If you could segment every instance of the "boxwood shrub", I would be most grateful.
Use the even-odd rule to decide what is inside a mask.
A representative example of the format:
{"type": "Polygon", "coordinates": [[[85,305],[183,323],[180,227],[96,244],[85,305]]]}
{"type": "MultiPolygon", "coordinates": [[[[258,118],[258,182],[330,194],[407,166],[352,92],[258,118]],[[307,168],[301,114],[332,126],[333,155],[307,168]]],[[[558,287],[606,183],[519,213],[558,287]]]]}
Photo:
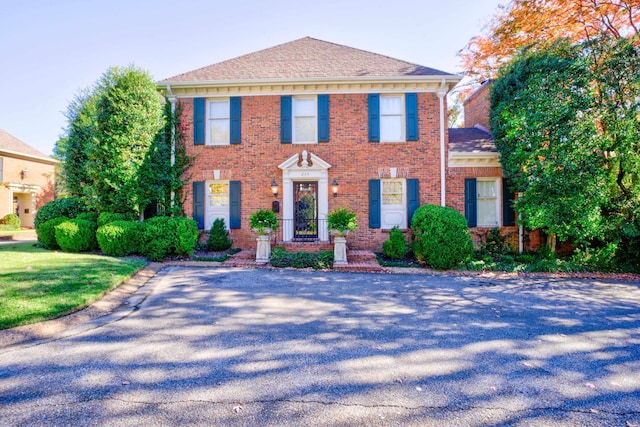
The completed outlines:
{"type": "Polygon", "coordinates": [[[413,245],[414,254],[419,261],[424,262],[432,268],[440,270],[450,269],[471,257],[473,253],[473,243],[465,217],[453,208],[428,204],[419,207],[414,213],[411,224],[414,238],[413,245]]]}
{"type": "Polygon", "coordinates": [[[311,268],[316,269],[329,269],[333,267],[334,255],[332,251],[310,252],[288,252],[282,248],[274,248],[271,254],[270,260],[270,264],[275,267],[311,268]]]}
{"type": "Polygon", "coordinates": [[[152,261],[161,261],[165,258],[171,256],[189,256],[192,254],[198,239],[198,232],[197,223],[192,219],[181,217],[155,217],[144,221],[143,240],[141,251],[142,254],[152,261]]]}
{"type": "Polygon", "coordinates": [[[99,247],[104,254],[112,256],[124,256],[140,252],[143,232],[143,223],[136,221],[121,221],[113,221],[99,227],[96,232],[96,236],[99,247]]]}
{"type": "Polygon", "coordinates": [[[207,243],[207,249],[210,251],[223,251],[228,249],[232,246],[232,242],[227,232],[224,219],[219,218],[214,221],[210,232],[207,243]]]}
{"type": "Polygon", "coordinates": [[[55,227],[60,224],[69,220],[70,218],[62,216],[64,217],[59,217],[53,218],[41,224],[36,230],[37,235],[39,240],[45,249],[58,249],[61,247],[57,244],[55,233],[55,227]]]}
{"type": "Polygon", "coordinates": [[[103,212],[98,215],[97,222],[98,227],[117,221],[136,221],[137,219],[134,213],[121,213],[103,212]]]}
{"type": "Polygon", "coordinates": [[[64,252],[79,252],[95,250],[98,247],[96,239],[96,224],[92,221],[77,218],[65,221],[55,226],[55,238],[57,243],[64,252]]]}
{"type": "Polygon", "coordinates": [[[6,215],[1,219],[0,220],[0,224],[5,225],[5,229],[8,230],[19,230],[21,226],[21,222],[19,216],[15,214],[11,213],[6,215]]]}
{"type": "Polygon", "coordinates": [[[396,225],[390,231],[388,239],[383,243],[383,252],[386,257],[393,260],[399,260],[404,258],[407,254],[408,250],[406,242],[404,235],[400,229],[396,225]]]}
{"type": "Polygon", "coordinates": [[[51,219],[60,217],[75,218],[81,213],[86,212],[87,208],[83,199],[79,198],[65,198],[61,199],[57,199],[47,203],[38,209],[34,220],[34,224],[37,230],[40,225],[51,219]]]}

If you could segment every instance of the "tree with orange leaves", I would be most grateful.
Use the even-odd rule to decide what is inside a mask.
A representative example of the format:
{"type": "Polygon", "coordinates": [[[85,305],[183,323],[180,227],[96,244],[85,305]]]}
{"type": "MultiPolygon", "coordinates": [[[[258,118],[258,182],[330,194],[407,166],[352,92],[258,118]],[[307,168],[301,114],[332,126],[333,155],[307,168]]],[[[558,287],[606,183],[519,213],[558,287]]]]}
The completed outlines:
{"type": "Polygon", "coordinates": [[[483,34],[473,37],[467,45],[460,53],[462,64],[468,76],[479,82],[496,77],[498,69],[505,64],[522,49],[526,47],[530,50],[533,45],[543,47],[562,39],[568,39],[574,42],[586,41],[601,37],[622,38],[631,38],[639,34],[640,26],[640,0],[513,0],[506,6],[502,6],[488,26],[483,34]]]}

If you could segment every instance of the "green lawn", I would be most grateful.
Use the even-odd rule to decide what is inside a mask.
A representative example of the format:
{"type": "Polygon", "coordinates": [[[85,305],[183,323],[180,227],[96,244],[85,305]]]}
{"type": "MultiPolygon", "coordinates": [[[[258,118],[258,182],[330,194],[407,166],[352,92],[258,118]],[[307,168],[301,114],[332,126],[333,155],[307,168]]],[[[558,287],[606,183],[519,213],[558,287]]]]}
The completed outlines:
{"type": "Polygon", "coordinates": [[[79,310],[101,298],[106,292],[118,286],[147,263],[141,260],[84,254],[72,254],[35,247],[33,243],[0,244],[0,329],[4,329],[54,318],[79,310]]]}

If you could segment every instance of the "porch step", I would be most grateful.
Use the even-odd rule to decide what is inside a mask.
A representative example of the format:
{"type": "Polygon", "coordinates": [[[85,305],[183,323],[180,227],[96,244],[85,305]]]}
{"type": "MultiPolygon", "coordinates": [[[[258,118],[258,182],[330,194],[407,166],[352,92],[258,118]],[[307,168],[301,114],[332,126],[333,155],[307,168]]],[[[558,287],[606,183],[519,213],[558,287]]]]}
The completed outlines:
{"type": "Polygon", "coordinates": [[[372,252],[367,250],[347,250],[347,258],[349,262],[372,262],[377,264],[377,259],[376,255],[372,252]]]}

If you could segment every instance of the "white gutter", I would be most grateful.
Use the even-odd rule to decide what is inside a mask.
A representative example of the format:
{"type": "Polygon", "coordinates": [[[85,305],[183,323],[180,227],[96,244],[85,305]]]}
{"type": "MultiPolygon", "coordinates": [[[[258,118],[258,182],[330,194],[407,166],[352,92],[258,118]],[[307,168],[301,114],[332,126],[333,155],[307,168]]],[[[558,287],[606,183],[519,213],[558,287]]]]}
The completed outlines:
{"type": "Polygon", "coordinates": [[[440,87],[437,92],[437,95],[439,99],[440,113],[440,179],[441,201],[441,206],[446,206],[446,191],[445,168],[445,122],[444,99],[447,93],[448,89],[446,85],[446,79],[442,78],[440,87]]]}
{"type": "Polygon", "coordinates": [[[10,150],[0,149],[0,154],[2,154],[21,159],[33,161],[37,161],[43,163],[54,164],[61,163],[58,160],[51,158],[27,154],[10,150]]]}

